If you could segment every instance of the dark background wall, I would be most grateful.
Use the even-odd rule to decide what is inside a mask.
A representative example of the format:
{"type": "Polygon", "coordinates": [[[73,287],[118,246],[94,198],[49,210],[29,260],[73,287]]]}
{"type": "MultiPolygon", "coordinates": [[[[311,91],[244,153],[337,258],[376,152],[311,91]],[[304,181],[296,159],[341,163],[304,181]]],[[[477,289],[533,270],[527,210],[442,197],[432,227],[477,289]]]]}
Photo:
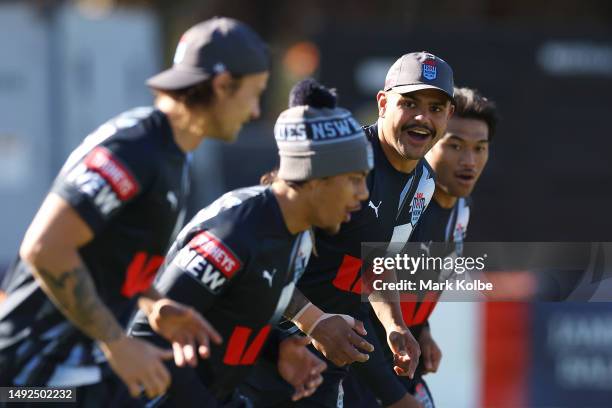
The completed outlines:
{"type": "MultiPolygon", "coordinates": [[[[374,120],[376,112],[374,96],[385,75],[380,66],[387,66],[405,52],[425,49],[443,57],[454,67],[456,84],[477,88],[497,102],[502,117],[489,164],[474,194],[476,208],[470,228],[470,237],[475,240],[610,241],[612,221],[607,211],[612,203],[610,154],[612,139],[607,119],[612,113],[612,2],[605,0],[437,0],[397,0],[373,2],[366,0],[296,0],[291,2],[276,0],[78,0],[89,7],[149,7],[159,16],[166,65],[170,63],[178,37],[190,24],[215,15],[229,15],[251,24],[270,44],[274,62],[270,86],[264,96],[264,119],[246,128],[237,145],[216,147],[219,157],[214,175],[207,169],[208,179],[215,178],[217,187],[212,193],[203,183],[194,199],[194,208],[204,205],[220,192],[243,185],[256,183],[260,174],[276,164],[272,130],[275,118],[286,105],[287,93],[293,83],[311,74],[339,90],[342,105],[354,110],[364,123],[374,120]],[[359,79],[367,63],[375,63],[377,70],[359,79]]],[[[38,0],[30,2],[43,16],[67,0],[38,0]]]]}
{"type": "Polygon", "coordinates": [[[379,30],[372,26],[367,30],[352,28],[330,30],[320,37],[322,56],[321,78],[324,82],[338,87],[342,96],[342,103],[352,109],[362,110],[365,103],[375,115],[374,94],[361,92],[355,81],[354,69],[372,55],[396,57],[409,50],[428,50],[444,58],[454,68],[456,84],[477,88],[497,102],[502,118],[492,149],[490,162],[474,194],[476,207],[470,233],[471,239],[497,241],[532,240],[537,241],[610,240],[612,220],[607,214],[612,201],[612,195],[609,189],[612,176],[609,153],[612,147],[612,133],[607,124],[607,118],[612,112],[612,38],[610,33],[585,30],[568,33],[559,29],[517,25],[504,28],[492,25],[470,26],[456,25],[435,29],[430,26],[416,27],[410,30],[389,29],[379,30]]]}

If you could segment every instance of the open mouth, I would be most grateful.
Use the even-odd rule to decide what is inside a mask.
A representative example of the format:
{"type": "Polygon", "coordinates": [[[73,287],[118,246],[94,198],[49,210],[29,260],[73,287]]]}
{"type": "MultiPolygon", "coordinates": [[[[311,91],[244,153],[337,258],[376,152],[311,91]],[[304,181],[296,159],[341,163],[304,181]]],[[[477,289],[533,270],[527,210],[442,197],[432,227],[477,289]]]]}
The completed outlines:
{"type": "Polygon", "coordinates": [[[455,173],[455,176],[457,179],[465,184],[469,184],[473,183],[476,177],[477,176],[473,173],[469,172],[458,172],[460,173],[455,173]]]}
{"type": "Polygon", "coordinates": [[[434,134],[429,129],[422,127],[412,127],[408,129],[407,128],[406,132],[411,139],[417,142],[421,143],[427,141],[434,134]]]}

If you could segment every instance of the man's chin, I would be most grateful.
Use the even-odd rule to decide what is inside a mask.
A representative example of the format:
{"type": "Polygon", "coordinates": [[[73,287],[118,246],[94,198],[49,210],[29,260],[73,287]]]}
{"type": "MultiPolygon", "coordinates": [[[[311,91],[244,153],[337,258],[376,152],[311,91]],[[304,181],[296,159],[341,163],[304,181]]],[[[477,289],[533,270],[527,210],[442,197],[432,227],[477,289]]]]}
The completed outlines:
{"type": "Polygon", "coordinates": [[[339,232],[341,227],[340,224],[337,224],[337,225],[326,227],[319,228],[327,234],[330,235],[335,235],[339,232]]]}
{"type": "Polygon", "coordinates": [[[426,154],[429,150],[429,148],[425,148],[415,149],[415,148],[411,146],[405,147],[407,146],[402,146],[401,156],[406,160],[421,160],[426,154]]]}
{"type": "Polygon", "coordinates": [[[458,186],[453,188],[449,189],[449,193],[453,196],[459,198],[464,198],[470,196],[473,190],[473,186],[471,187],[462,187],[458,186]]]}

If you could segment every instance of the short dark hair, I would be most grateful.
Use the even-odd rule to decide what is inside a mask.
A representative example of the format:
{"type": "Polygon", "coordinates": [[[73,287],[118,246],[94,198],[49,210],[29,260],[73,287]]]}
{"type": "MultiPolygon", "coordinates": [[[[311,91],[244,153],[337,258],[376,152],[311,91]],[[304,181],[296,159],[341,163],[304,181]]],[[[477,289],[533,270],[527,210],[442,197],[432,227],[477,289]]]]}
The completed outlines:
{"type": "MultiPolygon", "coordinates": [[[[187,107],[191,107],[199,105],[205,107],[212,104],[214,97],[214,92],[212,86],[213,77],[203,81],[195,85],[176,90],[153,89],[156,94],[165,94],[176,100],[183,102],[187,107]]],[[[234,91],[238,89],[243,75],[236,75],[232,74],[232,78],[234,82],[232,89],[234,91]]]]}
{"type": "Polygon", "coordinates": [[[492,101],[482,95],[478,90],[466,87],[456,88],[454,89],[455,109],[454,115],[457,117],[481,120],[487,124],[488,130],[488,142],[492,140],[495,133],[497,123],[499,119],[496,104],[492,101]]]}
{"type": "MultiPolygon", "coordinates": [[[[274,168],[274,169],[264,174],[260,178],[260,185],[269,186],[279,179],[278,175],[279,168],[274,168]]],[[[291,187],[297,189],[305,184],[310,180],[291,181],[283,180],[291,187]]]]}

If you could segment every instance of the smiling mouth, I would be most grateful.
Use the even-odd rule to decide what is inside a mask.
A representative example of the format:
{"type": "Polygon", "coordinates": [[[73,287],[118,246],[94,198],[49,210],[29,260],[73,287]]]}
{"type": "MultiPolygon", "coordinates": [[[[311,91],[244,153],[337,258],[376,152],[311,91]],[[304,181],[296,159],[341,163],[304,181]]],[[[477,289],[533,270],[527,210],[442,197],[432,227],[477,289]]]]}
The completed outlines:
{"type": "Polygon", "coordinates": [[[431,136],[432,138],[432,132],[429,130],[425,128],[419,127],[412,127],[414,128],[410,128],[405,131],[409,137],[413,140],[417,142],[423,142],[427,141],[431,136]]]}

